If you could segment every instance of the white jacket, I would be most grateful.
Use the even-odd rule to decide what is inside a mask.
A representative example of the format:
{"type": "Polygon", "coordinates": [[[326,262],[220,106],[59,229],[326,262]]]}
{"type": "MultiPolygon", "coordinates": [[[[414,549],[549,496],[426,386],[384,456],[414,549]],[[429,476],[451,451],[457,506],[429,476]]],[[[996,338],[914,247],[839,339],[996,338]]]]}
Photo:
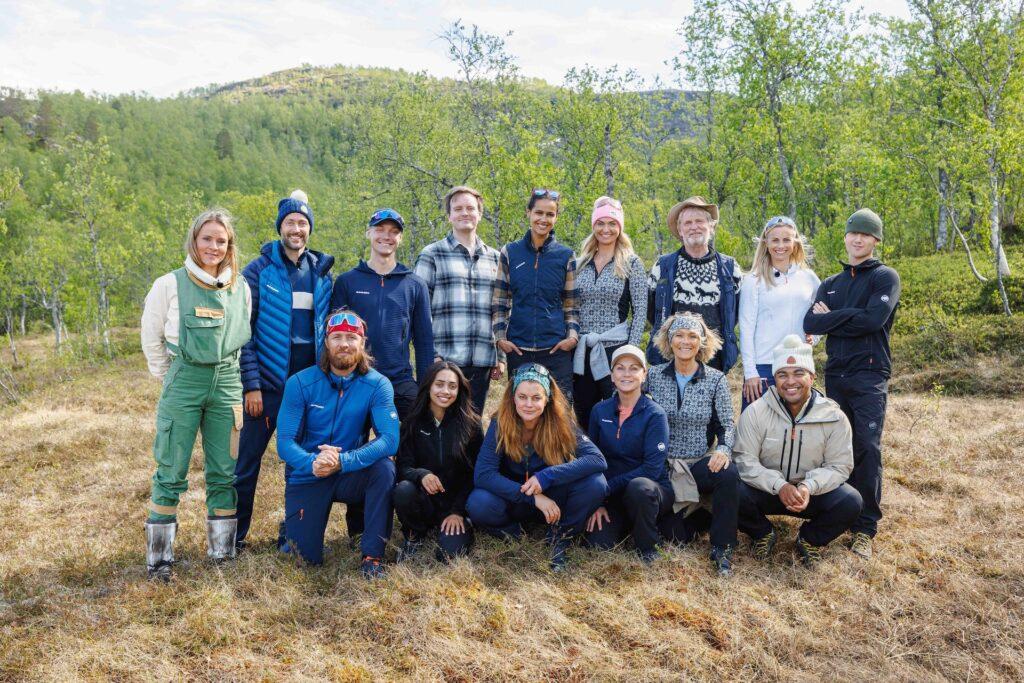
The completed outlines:
{"type": "MultiPolygon", "coordinates": [[[[177,286],[177,280],[173,271],[160,277],[155,281],[146,297],[141,323],[141,336],[142,348],[147,361],[149,371],[155,377],[162,380],[169,368],[172,360],[172,355],[166,345],[167,341],[177,346],[179,339],[179,312],[177,286]]],[[[223,282],[231,278],[231,269],[226,269],[215,279],[193,263],[190,258],[186,258],[185,266],[191,274],[203,282],[214,286],[218,279],[223,282]]],[[[235,284],[244,288],[247,313],[247,317],[251,316],[251,292],[244,277],[239,276],[235,284]]]]}
{"type": "Polygon", "coordinates": [[[772,351],[789,334],[804,335],[803,318],[813,303],[821,279],[811,270],[799,267],[794,263],[788,271],[775,280],[775,286],[767,287],[755,270],[745,276],[740,291],[739,321],[740,333],[740,349],[745,380],[758,377],[756,364],[772,364],[772,351]]]}

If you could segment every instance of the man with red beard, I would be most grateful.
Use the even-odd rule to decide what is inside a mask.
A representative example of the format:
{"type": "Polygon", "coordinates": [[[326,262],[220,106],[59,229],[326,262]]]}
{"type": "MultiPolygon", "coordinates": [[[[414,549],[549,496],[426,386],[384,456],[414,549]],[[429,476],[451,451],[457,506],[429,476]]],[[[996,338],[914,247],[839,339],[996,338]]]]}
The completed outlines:
{"type": "Polygon", "coordinates": [[[371,367],[371,359],[365,350],[366,327],[364,321],[352,311],[339,310],[327,318],[326,342],[317,366],[299,372],[287,381],[277,422],[279,455],[286,465],[284,552],[295,553],[311,564],[322,564],[325,531],[334,501],[363,507],[364,532],[361,540],[362,574],[369,579],[384,575],[383,552],[391,530],[392,510],[391,493],[395,480],[395,465],[389,458],[396,454],[399,442],[399,423],[390,381],[371,367]],[[376,437],[368,439],[371,426],[376,437]]]}

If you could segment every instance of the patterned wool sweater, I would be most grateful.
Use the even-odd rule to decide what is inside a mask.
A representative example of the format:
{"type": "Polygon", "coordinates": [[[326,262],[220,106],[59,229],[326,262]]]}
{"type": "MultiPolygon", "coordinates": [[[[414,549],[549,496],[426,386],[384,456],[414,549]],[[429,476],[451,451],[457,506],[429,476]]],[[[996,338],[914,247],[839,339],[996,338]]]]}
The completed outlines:
{"type": "Polygon", "coordinates": [[[673,362],[651,367],[648,379],[648,389],[651,396],[665,411],[668,417],[670,433],[668,458],[679,458],[689,463],[703,458],[712,447],[727,455],[731,455],[735,437],[732,403],[728,383],[723,372],[700,363],[696,372],[687,385],[684,395],[680,397],[673,362]]]}
{"type": "MultiPolygon", "coordinates": [[[[614,263],[608,263],[598,274],[592,260],[576,274],[576,293],[579,301],[581,334],[602,333],[627,320],[628,314],[632,312],[627,344],[640,345],[644,329],[647,304],[647,275],[640,257],[634,254],[627,261],[627,280],[616,277],[614,263]]],[[[604,342],[605,346],[612,346],[615,342],[604,342]]]]}

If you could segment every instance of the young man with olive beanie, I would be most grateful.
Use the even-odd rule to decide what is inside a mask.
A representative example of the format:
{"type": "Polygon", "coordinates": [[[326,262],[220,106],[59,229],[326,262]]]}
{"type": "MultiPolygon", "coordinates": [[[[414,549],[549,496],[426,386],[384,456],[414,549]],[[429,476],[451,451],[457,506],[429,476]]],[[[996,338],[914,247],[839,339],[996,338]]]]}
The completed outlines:
{"type": "Polygon", "coordinates": [[[242,349],[240,363],[245,412],[240,436],[235,487],[238,497],[238,521],[237,544],[243,546],[251,521],[254,497],[263,456],[275,428],[286,380],[298,372],[315,364],[324,343],[324,322],[328,314],[332,284],[330,272],[335,257],[306,248],[314,226],[314,217],[305,192],[297,190],[278,202],[275,226],[280,239],[263,244],[259,255],[242,271],[252,292],[251,339],[242,349]]]}
{"type": "Polygon", "coordinates": [[[769,557],[778,539],[778,532],[768,520],[766,515],[790,515],[808,520],[800,529],[795,547],[804,565],[811,566],[820,561],[822,549],[851,526],[859,515],[862,505],[861,495],[846,482],[853,467],[850,423],[836,402],[827,398],[814,389],[815,370],[812,347],[797,335],[789,335],[773,351],[772,369],[776,384],[770,387],[741,414],[733,454],[740,477],[739,529],[751,536],[755,556],[762,560],[769,557]]]}
{"type": "Polygon", "coordinates": [[[825,378],[827,396],[838,403],[852,424],[854,467],[849,482],[863,497],[863,510],[851,529],[853,533],[851,551],[866,559],[872,556],[872,541],[881,517],[882,461],[880,444],[886,409],[889,378],[891,374],[890,335],[900,294],[900,279],[895,270],[882,264],[874,255],[875,246],[883,240],[883,224],[877,214],[865,207],[851,215],[846,224],[845,244],[848,260],[841,272],[826,279],[819,287],[814,304],[804,317],[804,331],[809,334],[826,335],[827,360],[825,378]]]}

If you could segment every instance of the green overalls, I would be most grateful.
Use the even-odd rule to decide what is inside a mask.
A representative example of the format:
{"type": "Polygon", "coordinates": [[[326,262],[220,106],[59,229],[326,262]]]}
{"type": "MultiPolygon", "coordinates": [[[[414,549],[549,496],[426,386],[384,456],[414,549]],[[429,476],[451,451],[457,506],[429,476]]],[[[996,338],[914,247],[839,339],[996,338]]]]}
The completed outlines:
{"type": "Polygon", "coordinates": [[[198,429],[202,431],[205,462],[206,501],[209,516],[228,517],[236,514],[235,469],[239,434],[243,419],[242,390],[238,358],[240,349],[249,339],[251,334],[243,283],[237,281],[234,287],[219,290],[202,285],[183,268],[175,271],[180,316],[178,345],[166,344],[175,357],[165,377],[157,412],[154,452],[157,468],[152,480],[150,520],[169,521],[175,518],[179,498],[188,488],[187,474],[198,429]]]}

